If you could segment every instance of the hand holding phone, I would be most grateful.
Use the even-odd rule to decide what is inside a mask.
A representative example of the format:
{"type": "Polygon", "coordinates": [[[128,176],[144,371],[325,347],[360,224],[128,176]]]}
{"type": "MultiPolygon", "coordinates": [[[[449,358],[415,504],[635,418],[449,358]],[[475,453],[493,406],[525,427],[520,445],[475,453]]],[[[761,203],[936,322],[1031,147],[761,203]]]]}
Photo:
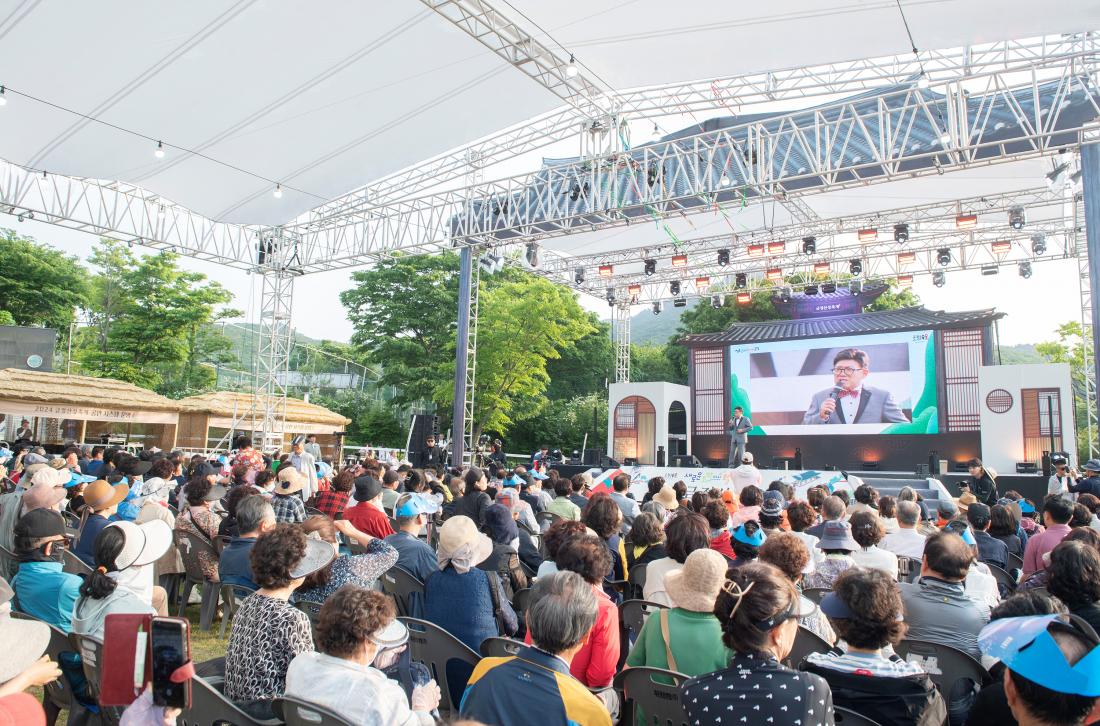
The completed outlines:
{"type": "Polygon", "coordinates": [[[176,618],[153,618],[151,627],[153,703],[158,706],[166,706],[178,708],[187,708],[190,702],[190,681],[177,682],[171,677],[179,668],[190,661],[189,626],[187,621],[176,618]]]}

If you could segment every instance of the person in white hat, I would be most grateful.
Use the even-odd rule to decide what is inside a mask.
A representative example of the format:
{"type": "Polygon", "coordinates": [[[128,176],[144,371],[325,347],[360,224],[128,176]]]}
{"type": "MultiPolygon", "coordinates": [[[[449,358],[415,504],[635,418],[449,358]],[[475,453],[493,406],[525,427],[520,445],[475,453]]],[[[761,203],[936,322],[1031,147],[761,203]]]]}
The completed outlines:
{"type": "MultiPolygon", "coordinates": [[[[81,596],[74,607],[72,623],[73,632],[103,639],[105,617],[111,613],[158,614],[152,603],[151,591],[147,600],[143,590],[145,574],[139,570],[156,561],[172,544],[172,533],[163,522],[156,521],[138,525],[128,522],[115,522],[104,528],[97,536],[94,546],[94,570],[80,589],[81,596]]],[[[151,585],[152,568],[147,568],[150,589],[151,585]]]]}
{"type": "Polygon", "coordinates": [[[762,472],[754,466],[754,457],[752,452],[745,451],[740,460],[740,464],[731,471],[733,487],[736,494],[746,487],[750,485],[762,487],[762,472]]]}
{"type": "MultiPolygon", "coordinates": [[[[57,509],[59,504],[66,496],[64,485],[70,477],[67,471],[63,473],[48,467],[42,467],[28,481],[30,486],[24,490],[19,489],[0,496],[0,547],[4,548],[2,552],[14,552],[14,528],[19,519],[25,514],[39,508],[57,509]]],[[[9,580],[14,576],[18,563],[0,552],[0,576],[9,580]]]]}
{"type": "Polygon", "coordinates": [[[0,660],[0,698],[13,695],[33,687],[41,687],[61,677],[60,667],[45,654],[50,640],[50,630],[47,624],[33,620],[16,619],[11,616],[13,591],[5,579],[0,578],[0,652],[3,656],[0,660]]]}

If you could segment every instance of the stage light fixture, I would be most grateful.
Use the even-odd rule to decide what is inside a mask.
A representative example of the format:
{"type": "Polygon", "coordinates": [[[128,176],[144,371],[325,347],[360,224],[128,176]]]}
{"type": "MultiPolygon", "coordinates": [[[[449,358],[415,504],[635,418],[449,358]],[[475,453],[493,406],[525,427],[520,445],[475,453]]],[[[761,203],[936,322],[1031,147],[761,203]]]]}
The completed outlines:
{"type": "Polygon", "coordinates": [[[165,151],[162,142],[158,140],[156,147],[154,151],[154,157],[160,159],[165,157],[165,151]]]}
{"type": "Polygon", "coordinates": [[[934,285],[938,288],[942,288],[946,283],[946,274],[942,271],[938,270],[933,272],[932,277],[932,281],[934,285]]]}
{"type": "Polygon", "coordinates": [[[688,260],[686,254],[680,254],[674,255],[671,259],[671,266],[675,268],[676,267],[683,267],[687,265],[688,260]]]}
{"type": "Polygon", "coordinates": [[[728,266],[730,262],[730,252],[728,249],[718,250],[717,257],[717,262],[719,266],[728,266]]]}
{"type": "Polygon", "coordinates": [[[805,295],[810,296],[816,296],[819,292],[819,287],[816,285],[806,285],[803,291],[805,295]]]}
{"type": "Polygon", "coordinates": [[[574,274],[574,280],[575,284],[583,284],[585,280],[585,268],[581,267],[576,267],[574,274]]]}
{"type": "Polygon", "coordinates": [[[710,280],[709,276],[701,276],[695,278],[695,284],[696,288],[699,293],[705,293],[709,289],[710,285],[710,280]]]}
{"type": "Polygon", "coordinates": [[[904,252],[897,255],[897,263],[899,267],[906,267],[912,264],[916,261],[916,254],[913,252],[904,252]]]}
{"type": "Polygon", "coordinates": [[[724,304],[724,299],[722,295],[711,295],[711,306],[714,308],[721,308],[724,304]]]}
{"type": "Polygon", "coordinates": [[[7,103],[7,99],[5,93],[5,87],[0,85],[0,106],[5,106],[7,103]]]}
{"type": "Polygon", "coordinates": [[[569,62],[566,68],[566,75],[570,78],[577,77],[579,70],[575,62],[575,58],[572,53],[570,56],[569,62]]]}
{"type": "Polygon", "coordinates": [[[687,298],[681,297],[683,296],[674,298],[673,303],[674,307],[681,308],[686,306],[686,299],[687,298]]]}
{"type": "Polygon", "coordinates": [[[642,291],[642,286],[636,283],[628,285],[628,294],[633,297],[640,295],[642,291]]]}
{"type": "Polygon", "coordinates": [[[679,295],[681,290],[681,283],[678,281],[672,281],[669,286],[670,294],[674,295],[679,295]]]}
{"type": "Polygon", "coordinates": [[[604,278],[608,278],[612,277],[614,273],[614,269],[613,265],[609,264],[600,265],[598,269],[600,277],[604,278]]]}
{"type": "Polygon", "coordinates": [[[787,303],[791,301],[793,293],[793,289],[789,286],[784,286],[786,287],[781,288],[779,295],[782,302],[787,303]]]}
{"type": "Polygon", "coordinates": [[[652,311],[654,315],[659,315],[662,310],[662,301],[655,301],[652,305],[652,311]]]}
{"type": "Polygon", "coordinates": [[[1045,179],[1049,187],[1053,190],[1057,190],[1064,186],[1069,167],[1069,163],[1057,163],[1051,171],[1045,175],[1045,179]]]}
{"type": "Polygon", "coordinates": [[[981,267],[981,274],[984,276],[988,276],[997,275],[999,272],[999,267],[996,265],[986,265],[981,267]]]}
{"type": "Polygon", "coordinates": [[[756,257],[762,256],[765,252],[765,245],[761,244],[753,244],[747,246],[746,251],[747,256],[751,258],[756,257]]]}
{"type": "Polygon", "coordinates": [[[614,287],[610,286],[606,288],[606,299],[610,305],[614,305],[616,297],[615,291],[614,287]]]}
{"type": "Polygon", "coordinates": [[[816,254],[816,238],[813,236],[807,236],[802,239],[802,252],[805,254],[816,254]]]}
{"type": "Polygon", "coordinates": [[[948,248],[941,248],[937,250],[937,255],[936,259],[938,264],[942,266],[946,266],[950,264],[952,260],[951,253],[948,248]]]}
{"type": "Polygon", "coordinates": [[[1032,237],[1032,246],[1033,254],[1037,256],[1043,255],[1047,250],[1045,235],[1039,234],[1032,237]]]}
{"type": "Polygon", "coordinates": [[[863,289],[863,285],[862,281],[858,280],[854,280],[849,282],[849,291],[851,295],[857,295],[861,294],[863,289]]]}
{"type": "Polygon", "coordinates": [[[857,233],[858,241],[863,244],[871,243],[877,241],[877,229],[872,228],[859,229],[857,233]]]}
{"type": "Polygon", "coordinates": [[[910,237],[909,232],[909,225],[906,223],[899,223],[894,226],[894,232],[893,234],[895,242],[902,243],[907,243],[910,237]]]}
{"type": "Polygon", "coordinates": [[[1031,262],[1027,261],[1023,261],[1019,263],[1018,269],[1018,273],[1021,278],[1025,279],[1029,279],[1032,275],[1032,267],[1031,262]]]}
{"type": "Polygon", "coordinates": [[[273,192],[273,197],[277,199],[281,199],[283,195],[283,190],[282,192],[281,184],[277,184],[273,192]]]}
{"type": "Polygon", "coordinates": [[[862,274],[863,266],[861,260],[857,259],[852,259],[849,263],[849,270],[850,274],[854,275],[858,275],[862,274]]]}
{"type": "Polygon", "coordinates": [[[978,218],[977,214],[969,213],[957,215],[955,220],[956,228],[960,230],[976,228],[978,218]]]}
{"type": "Polygon", "coordinates": [[[1008,217],[1010,226],[1015,230],[1019,230],[1023,228],[1026,222],[1025,212],[1023,208],[1019,206],[1009,209],[1008,217]]]}
{"type": "Polygon", "coordinates": [[[768,242],[767,249],[769,255],[777,255],[785,253],[785,241],[768,242]]]}
{"type": "Polygon", "coordinates": [[[729,176],[725,174],[720,177],[719,183],[721,187],[726,187],[730,186],[732,182],[729,176]]]}
{"type": "Polygon", "coordinates": [[[501,256],[490,251],[480,257],[478,262],[482,270],[487,274],[491,275],[500,272],[504,266],[504,258],[501,256]]]}
{"type": "Polygon", "coordinates": [[[646,259],[644,262],[644,274],[647,276],[653,276],[656,272],[656,259],[646,259]]]}
{"type": "Polygon", "coordinates": [[[766,278],[771,281],[777,281],[783,278],[782,268],[769,268],[766,273],[766,278]]]}
{"type": "Polygon", "coordinates": [[[737,304],[741,305],[745,305],[751,303],[752,298],[751,293],[747,292],[741,292],[736,294],[736,300],[737,304]]]}
{"type": "Polygon", "coordinates": [[[912,287],[913,283],[913,276],[909,274],[904,275],[900,275],[896,278],[898,286],[903,289],[907,289],[912,287]]]}
{"type": "Polygon", "coordinates": [[[744,273],[737,273],[735,277],[735,287],[738,289],[743,289],[747,287],[747,275],[744,273]]]}
{"type": "Polygon", "coordinates": [[[991,250],[998,258],[1002,258],[1010,252],[1012,247],[1012,242],[1008,240],[1001,240],[991,243],[991,250]]]}
{"type": "Polygon", "coordinates": [[[821,285],[821,290],[822,294],[832,294],[836,293],[837,287],[834,282],[826,282],[821,285]]]}
{"type": "Polygon", "coordinates": [[[819,262],[815,264],[813,269],[815,274],[820,275],[828,275],[831,271],[831,267],[830,263],[826,262],[819,262]]]}
{"type": "Polygon", "coordinates": [[[525,255],[528,265],[536,269],[539,265],[539,244],[532,242],[526,245],[526,250],[525,255]]]}

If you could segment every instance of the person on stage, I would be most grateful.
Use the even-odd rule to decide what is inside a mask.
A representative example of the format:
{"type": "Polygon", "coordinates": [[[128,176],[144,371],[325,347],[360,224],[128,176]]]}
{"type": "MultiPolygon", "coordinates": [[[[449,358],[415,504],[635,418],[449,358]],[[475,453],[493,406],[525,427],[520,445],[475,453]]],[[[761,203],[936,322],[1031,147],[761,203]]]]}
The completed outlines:
{"type": "Polygon", "coordinates": [[[733,408],[733,417],[727,422],[727,430],[731,437],[731,442],[727,464],[728,468],[735,468],[741,465],[746,452],[747,434],[753,427],[751,420],[745,416],[741,405],[733,408]]]}
{"type": "Polygon", "coordinates": [[[868,353],[853,348],[840,351],[835,357],[833,365],[834,387],[814,394],[803,419],[803,425],[866,423],[910,422],[894,400],[889,391],[864,385],[864,381],[870,373],[868,353]]]}

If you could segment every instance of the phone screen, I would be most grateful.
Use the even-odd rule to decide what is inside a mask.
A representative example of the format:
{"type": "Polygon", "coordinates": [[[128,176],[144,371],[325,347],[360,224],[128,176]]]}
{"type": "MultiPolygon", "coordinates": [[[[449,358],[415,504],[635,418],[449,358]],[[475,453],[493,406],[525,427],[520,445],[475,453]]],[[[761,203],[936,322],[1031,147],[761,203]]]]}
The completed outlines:
{"type": "Polygon", "coordinates": [[[178,620],[154,618],[151,625],[153,666],[152,671],[154,705],[186,708],[188,683],[175,683],[171,681],[172,674],[181,666],[189,660],[189,644],[187,624],[178,620]]]}

